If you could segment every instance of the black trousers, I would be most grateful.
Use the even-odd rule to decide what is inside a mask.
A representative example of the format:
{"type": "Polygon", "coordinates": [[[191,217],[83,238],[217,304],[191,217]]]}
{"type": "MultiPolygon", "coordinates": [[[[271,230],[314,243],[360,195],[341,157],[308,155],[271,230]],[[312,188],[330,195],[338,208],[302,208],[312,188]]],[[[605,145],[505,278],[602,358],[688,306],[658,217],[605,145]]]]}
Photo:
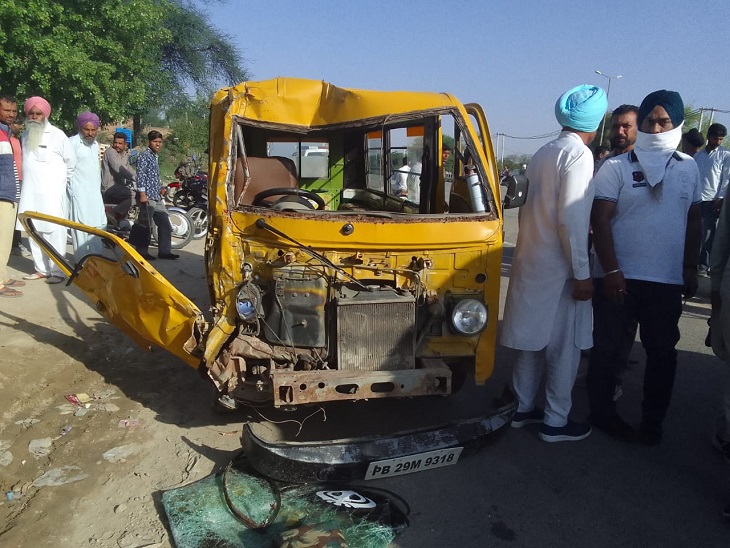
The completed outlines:
{"type": "Polygon", "coordinates": [[[628,337],[633,337],[632,322],[638,322],[640,338],[646,353],[646,364],[643,387],[642,426],[645,430],[661,431],[661,426],[670,403],[677,366],[677,356],[676,345],[680,338],[678,323],[682,309],[682,286],[637,280],[626,280],[626,295],[623,304],[614,304],[605,297],[603,279],[594,279],[595,289],[593,299],[594,327],[594,345],[591,351],[587,379],[587,386],[592,416],[605,417],[616,414],[616,406],[613,397],[618,375],[625,364],[622,349],[626,347],[628,337]]]}

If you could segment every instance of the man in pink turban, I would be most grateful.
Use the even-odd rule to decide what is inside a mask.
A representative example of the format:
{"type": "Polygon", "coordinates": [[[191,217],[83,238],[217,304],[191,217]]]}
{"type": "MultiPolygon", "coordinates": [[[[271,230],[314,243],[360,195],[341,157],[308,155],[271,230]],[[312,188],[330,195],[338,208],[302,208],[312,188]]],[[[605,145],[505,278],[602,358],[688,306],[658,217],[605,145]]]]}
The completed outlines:
{"type": "MultiPolygon", "coordinates": [[[[70,202],[70,220],[82,224],[97,228],[104,229],[107,223],[101,191],[101,178],[99,145],[96,139],[100,123],[99,117],[94,113],[87,111],[78,115],[77,124],[80,132],[69,139],[77,159],[76,167],[70,179],[68,191],[70,202]]],[[[79,261],[82,257],[91,253],[102,254],[103,250],[101,240],[96,236],[77,230],[72,230],[71,234],[75,260],[79,261]]]]}
{"type": "MultiPolygon", "coordinates": [[[[69,207],[67,190],[68,184],[77,162],[74,150],[65,134],[49,122],[51,106],[44,98],[35,96],[28,98],[24,105],[26,116],[26,130],[23,136],[23,182],[18,212],[34,211],[67,219],[69,207]]],[[[34,273],[23,278],[27,280],[43,279],[48,283],[58,283],[64,280],[63,271],[46,255],[34,240],[30,238],[30,245],[35,269],[34,273]]],[[[54,223],[37,221],[33,223],[36,230],[61,256],[65,256],[66,247],[67,229],[54,223]]]]}

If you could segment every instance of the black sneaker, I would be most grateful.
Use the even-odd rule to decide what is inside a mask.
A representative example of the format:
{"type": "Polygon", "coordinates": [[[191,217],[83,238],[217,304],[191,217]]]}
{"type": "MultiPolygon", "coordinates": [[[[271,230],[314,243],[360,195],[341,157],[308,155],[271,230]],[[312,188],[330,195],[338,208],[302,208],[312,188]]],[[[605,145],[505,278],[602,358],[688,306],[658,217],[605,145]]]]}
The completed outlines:
{"type": "Polygon", "coordinates": [[[722,454],[725,460],[730,464],[730,441],[723,440],[720,436],[716,434],[713,438],[712,441],[713,446],[719,450],[722,454]]]}
{"type": "Polygon", "coordinates": [[[178,259],[179,255],[171,253],[168,253],[164,254],[158,254],[158,258],[163,259],[171,260],[178,259]]]}
{"type": "Polygon", "coordinates": [[[581,423],[576,423],[568,421],[566,425],[562,427],[555,427],[549,426],[543,423],[540,428],[539,433],[540,439],[546,442],[575,441],[579,441],[588,437],[591,433],[591,429],[590,425],[581,423]]]}
{"type": "Polygon", "coordinates": [[[610,415],[605,417],[590,416],[590,420],[591,424],[611,437],[619,440],[628,442],[635,441],[637,437],[637,433],[635,429],[625,421],[619,415],[610,415]]]}
{"type": "Polygon", "coordinates": [[[526,425],[533,424],[542,423],[544,418],[544,411],[540,409],[536,408],[528,412],[516,412],[513,416],[511,426],[513,428],[521,428],[526,425]]]}
{"type": "Polygon", "coordinates": [[[152,261],[156,260],[156,257],[148,253],[140,253],[141,256],[148,261],[152,261]]]}

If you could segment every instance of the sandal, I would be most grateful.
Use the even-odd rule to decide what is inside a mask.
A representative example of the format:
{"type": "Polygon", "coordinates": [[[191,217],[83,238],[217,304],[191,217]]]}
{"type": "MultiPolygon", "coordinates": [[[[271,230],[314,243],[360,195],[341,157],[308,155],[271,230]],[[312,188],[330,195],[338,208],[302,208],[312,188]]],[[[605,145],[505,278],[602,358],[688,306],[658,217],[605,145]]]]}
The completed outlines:
{"type": "Polygon", "coordinates": [[[22,287],[26,285],[25,282],[24,282],[20,280],[10,279],[3,284],[6,287],[22,287]]]}
{"type": "Polygon", "coordinates": [[[65,278],[62,276],[55,275],[51,275],[47,277],[46,282],[48,284],[57,284],[63,282],[65,278]]]}
{"type": "Polygon", "coordinates": [[[27,275],[22,277],[23,280],[36,280],[48,278],[48,276],[44,274],[42,274],[38,272],[34,272],[33,274],[27,275]]]}
{"type": "Polygon", "coordinates": [[[0,296],[4,297],[13,298],[22,296],[22,292],[19,291],[10,287],[5,286],[1,288],[0,289],[0,296]]]}

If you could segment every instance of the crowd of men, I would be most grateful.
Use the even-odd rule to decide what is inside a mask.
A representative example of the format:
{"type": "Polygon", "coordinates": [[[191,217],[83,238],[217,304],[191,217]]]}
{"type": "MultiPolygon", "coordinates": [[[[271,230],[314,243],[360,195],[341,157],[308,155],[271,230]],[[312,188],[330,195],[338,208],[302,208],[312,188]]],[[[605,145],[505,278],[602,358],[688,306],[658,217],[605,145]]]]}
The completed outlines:
{"type": "MultiPolygon", "coordinates": [[[[124,220],[135,201],[140,207],[139,219],[132,229],[130,241],[145,260],[156,260],[149,252],[151,220],[158,226],[158,258],[177,259],[178,255],[171,253],[171,226],[163,200],[158,157],[163,139],[158,131],[148,133],[149,146],[139,157],[136,172],[129,162],[128,144],[125,133],[115,133],[112,146],[103,155],[101,164],[97,137],[100,126],[100,117],[89,111],[80,113],[77,118],[78,133],[70,138],[50,122],[51,106],[44,98],[37,96],[27,98],[24,103],[25,122],[18,115],[17,101],[8,95],[0,97],[0,297],[10,298],[22,296],[22,288],[27,281],[42,280],[50,284],[62,282],[65,276],[63,271],[34,239],[29,239],[30,254],[35,271],[19,280],[7,278],[7,263],[13,246],[22,254],[28,254],[21,242],[17,213],[34,211],[101,229],[107,227],[109,219],[103,202],[115,204],[112,214],[115,221],[124,220]]],[[[58,255],[65,257],[68,229],[57,223],[35,220],[33,228],[58,255]]],[[[75,261],[88,254],[102,252],[100,239],[87,232],[72,229],[71,236],[75,261]]]]}
{"type": "MultiPolygon", "coordinates": [[[[730,297],[730,276],[724,276],[730,256],[730,208],[722,206],[730,177],[730,151],[721,146],[727,131],[721,124],[709,125],[706,141],[697,128],[684,133],[684,103],[676,91],[658,90],[646,96],[638,107],[624,104],[612,112],[609,150],[589,150],[608,105],[605,92],[596,86],[582,85],[568,91],[557,100],[554,113],[563,129],[558,137],[538,150],[528,166],[529,197],[522,209],[501,334],[501,343],[517,350],[512,379],[519,405],[511,426],[519,428],[532,423],[539,424],[539,437],[546,442],[575,441],[589,437],[593,426],[619,441],[660,445],[675,378],[682,300],[696,295],[699,276],[710,276],[712,286],[711,346],[719,357],[730,362],[730,307],[721,304],[730,297]],[[630,425],[617,410],[622,378],[638,328],[646,357],[640,425],[630,425]],[[591,410],[587,423],[569,420],[574,385],[582,350],[590,351],[587,375],[587,394],[591,410]],[[539,388],[545,381],[544,410],[536,405],[539,388]]],[[[724,396],[724,413],[712,442],[730,463],[730,384],[724,396]]]]}

